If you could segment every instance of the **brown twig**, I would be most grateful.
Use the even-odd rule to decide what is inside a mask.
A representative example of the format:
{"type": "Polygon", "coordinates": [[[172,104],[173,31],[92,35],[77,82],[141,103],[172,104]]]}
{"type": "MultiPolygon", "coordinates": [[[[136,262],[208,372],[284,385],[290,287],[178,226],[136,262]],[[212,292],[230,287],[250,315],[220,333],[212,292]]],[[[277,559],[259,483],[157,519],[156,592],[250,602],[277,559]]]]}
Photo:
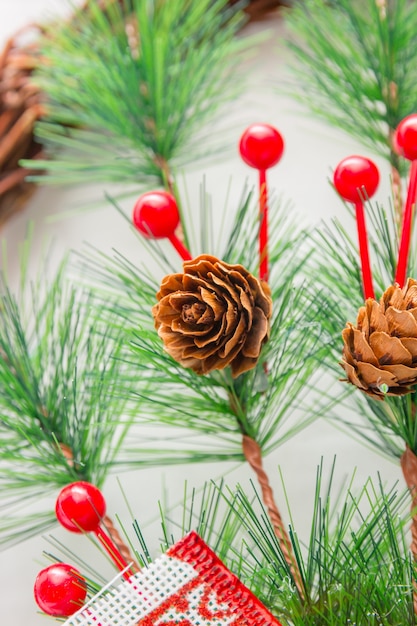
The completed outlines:
{"type": "Polygon", "coordinates": [[[280,513],[276,504],[271,486],[267,475],[264,469],[263,464],[261,448],[255,440],[247,435],[243,435],[242,440],[242,447],[245,458],[255,473],[261,488],[262,500],[266,508],[285,560],[289,567],[300,595],[303,595],[302,591],[303,587],[302,579],[300,571],[292,549],[292,545],[280,513]]]}
{"type": "Polygon", "coordinates": [[[7,174],[0,178],[0,196],[4,195],[8,191],[14,188],[24,181],[26,177],[32,174],[36,173],[36,170],[20,167],[7,173],[7,174]]]}
{"type": "Polygon", "coordinates": [[[16,147],[17,146],[25,142],[27,138],[31,138],[35,121],[41,116],[43,109],[42,105],[34,105],[22,114],[7,134],[0,142],[0,167],[3,166],[5,162],[16,147]]]}
{"type": "Polygon", "coordinates": [[[31,82],[31,75],[37,63],[37,43],[21,44],[20,35],[25,34],[30,29],[36,29],[36,34],[42,29],[33,25],[28,25],[19,31],[7,41],[3,49],[0,53],[0,224],[6,221],[10,215],[22,208],[35,189],[35,184],[26,182],[25,178],[31,171],[19,168],[19,161],[24,158],[36,158],[41,152],[41,146],[34,141],[33,133],[34,125],[43,112],[40,100],[39,88],[31,82]]]}
{"type": "MultiPolygon", "coordinates": [[[[407,444],[405,452],[401,455],[401,466],[404,478],[410,492],[412,500],[411,509],[412,520],[411,523],[411,543],[410,547],[415,563],[417,563],[417,457],[407,444]]],[[[414,610],[417,615],[417,585],[414,583],[414,610]]]]}
{"type": "Polygon", "coordinates": [[[396,222],[398,229],[400,229],[402,220],[403,205],[402,188],[402,183],[400,174],[397,168],[391,159],[391,174],[392,186],[394,209],[394,213],[396,222]]]}
{"type": "MultiPolygon", "coordinates": [[[[250,0],[245,8],[245,11],[251,20],[256,20],[260,19],[264,17],[269,13],[275,10],[279,7],[285,6],[289,7],[291,0],[250,0]]],[[[230,4],[234,4],[239,0],[228,0],[230,4]]]]}
{"type": "Polygon", "coordinates": [[[110,517],[106,515],[102,520],[105,527],[107,531],[113,542],[126,562],[127,563],[131,564],[131,570],[133,574],[141,569],[138,564],[132,555],[128,545],[125,542],[118,531],[110,517]]]}

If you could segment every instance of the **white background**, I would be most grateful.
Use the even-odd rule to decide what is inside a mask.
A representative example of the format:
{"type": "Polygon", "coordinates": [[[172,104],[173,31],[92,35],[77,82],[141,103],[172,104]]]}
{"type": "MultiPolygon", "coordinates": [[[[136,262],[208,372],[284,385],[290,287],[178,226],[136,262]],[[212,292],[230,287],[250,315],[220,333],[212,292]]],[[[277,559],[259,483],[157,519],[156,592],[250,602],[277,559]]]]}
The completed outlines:
{"type": "MultiPolygon", "coordinates": [[[[282,47],[283,25],[281,19],[276,18],[250,28],[272,30],[269,40],[261,45],[256,63],[248,69],[250,88],[241,100],[239,108],[247,123],[262,121],[274,124],[285,137],[286,148],[283,160],[270,174],[270,185],[288,199],[292,199],[295,212],[305,224],[315,225],[323,218],[343,213],[343,209],[327,182],[329,174],[341,158],[353,153],[367,153],[348,137],[319,123],[307,114],[295,110],[294,104],[281,93],[280,85],[285,81],[289,54],[282,47]]],[[[100,196],[102,189],[63,188],[59,189],[41,188],[22,213],[12,218],[0,235],[6,240],[11,256],[11,276],[17,276],[16,251],[25,234],[28,222],[35,221],[35,257],[44,243],[55,242],[51,265],[68,249],[81,250],[85,240],[108,252],[113,247],[138,258],[137,240],[133,238],[124,222],[105,204],[97,211],[83,213],[51,222],[50,216],[65,212],[83,203],[87,194],[100,196]]],[[[384,460],[322,420],[317,422],[278,450],[266,460],[267,467],[278,484],[277,465],[282,468],[299,534],[307,539],[316,467],[323,455],[326,459],[328,468],[336,453],[338,476],[349,475],[356,466],[358,486],[369,474],[375,478],[377,470],[381,472],[383,480],[392,485],[400,476],[399,468],[393,463],[384,460]]],[[[38,614],[32,596],[32,588],[36,574],[46,563],[41,552],[50,548],[42,537],[24,542],[0,554],[0,622],[12,626],[36,626],[48,623],[46,618],[38,614]]],[[[169,490],[171,503],[181,499],[184,479],[188,478],[191,484],[198,486],[206,479],[230,472],[230,466],[210,465],[202,467],[180,467],[136,472],[120,477],[134,511],[151,538],[158,537],[159,530],[155,518],[155,504],[165,482],[169,490]]],[[[227,160],[187,173],[186,182],[190,197],[198,199],[198,190],[204,172],[208,189],[221,206],[231,176],[236,194],[240,192],[243,180],[247,177],[255,184],[253,174],[232,151],[227,160]]],[[[0,41],[4,41],[21,25],[67,9],[64,0],[0,0],[0,41]]],[[[110,513],[127,517],[116,479],[110,478],[105,491],[110,513]]],[[[86,550],[86,543],[58,529],[53,534],[79,552],[86,550]]],[[[230,484],[247,479],[249,471],[238,467],[226,477],[230,484]]],[[[383,201],[388,196],[388,173],[386,165],[379,163],[386,180],[377,197],[383,201]]]]}

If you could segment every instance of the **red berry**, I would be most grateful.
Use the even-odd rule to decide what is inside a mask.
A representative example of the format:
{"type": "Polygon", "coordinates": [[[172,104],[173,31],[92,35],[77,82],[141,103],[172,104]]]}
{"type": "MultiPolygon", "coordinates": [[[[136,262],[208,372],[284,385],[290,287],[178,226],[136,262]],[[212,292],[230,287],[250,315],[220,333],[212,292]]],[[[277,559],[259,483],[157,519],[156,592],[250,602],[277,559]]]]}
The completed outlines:
{"type": "Polygon", "coordinates": [[[410,160],[417,160],[417,114],[411,114],[402,120],[397,127],[395,135],[395,145],[399,154],[410,160]]]}
{"type": "Polygon", "coordinates": [[[68,485],[61,490],[56,502],[56,515],[59,522],[67,529],[73,532],[87,532],[96,530],[105,514],[106,508],[106,504],[103,496],[100,490],[93,485],[87,482],[80,481],[68,485]]]}
{"type": "Polygon", "coordinates": [[[339,194],[346,200],[354,203],[372,197],[378,187],[379,181],[379,172],[377,167],[370,159],[360,156],[350,156],[342,160],[335,169],[333,178],[335,187],[339,194]]]}
{"type": "Polygon", "coordinates": [[[174,234],[179,222],[179,214],[177,204],[175,199],[172,195],[165,191],[151,191],[140,196],[135,205],[133,211],[133,224],[144,236],[152,238],[162,238],[169,237],[174,234]]]}
{"type": "Polygon", "coordinates": [[[87,591],[86,581],[77,570],[70,565],[62,563],[56,563],[42,570],[37,576],[34,587],[34,594],[36,602],[41,610],[49,615],[57,617],[67,617],[79,610],[84,603],[86,597],[87,591]]]}
{"type": "Polygon", "coordinates": [[[267,124],[253,124],[245,130],[240,140],[239,149],[242,158],[249,166],[259,170],[264,171],[270,168],[279,162],[283,153],[284,147],[284,142],[282,136],[274,127],[267,124]]]}

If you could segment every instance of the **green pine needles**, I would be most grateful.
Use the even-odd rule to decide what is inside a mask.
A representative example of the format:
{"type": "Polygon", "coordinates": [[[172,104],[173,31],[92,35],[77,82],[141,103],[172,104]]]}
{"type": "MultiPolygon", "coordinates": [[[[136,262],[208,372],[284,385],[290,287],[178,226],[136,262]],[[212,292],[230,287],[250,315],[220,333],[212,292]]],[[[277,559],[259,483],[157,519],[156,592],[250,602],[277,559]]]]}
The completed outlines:
{"type": "MultiPolygon", "coordinates": [[[[166,433],[169,428],[176,439],[176,447],[181,446],[181,432],[186,443],[190,432],[195,434],[187,448],[188,459],[192,460],[194,450],[196,461],[207,460],[242,460],[242,434],[255,439],[266,455],[313,420],[317,413],[307,409],[306,401],[314,392],[314,375],[323,347],[324,338],[318,320],[307,319],[303,309],[306,302],[303,284],[296,279],[304,260],[301,250],[305,234],[296,231],[293,222],[288,219],[288,209],[271,202],[270,250],[271,270],[270,286],[272,294],[273,310],[269,339],[263,348],[260,360],[255,368],[233,379],[228,367],[202,376],[176,362],[164,349],[163,343],[155,330],[151,310],[156,301],[159,282],[146,267],[138,267],[118,253],[112,258],[95,254],[83,258],[89,285],[95,284],[96,297],[102,300],[102,315],[107,311],[121,328],[128,328],[132,355],[126,357],[126,384],[134,404],[135,398],[141,401],[141,410],[136,422],[163,426],[166,433]],[[133,380],[127,384],[130,371],[133,380]]],[[[244,189],[226,240],[215,250],[225,263],[239,263],[257,274],[257,260],[253,252],[257,247],[257,208],[251,193],[244,189]]],[[[209,203],[203,199],[199,214],[206,227],[204,241],[192,237],[191,212],[184,211],[183,231],[190,241],[192,257],[210,250],[206,246],[212,241],[219,241],[223,225],[214,228],[209,203]]],[[[173,261],[164,257],[165,244],[139,236],[138,245],[146,245],[162,266],[161,274],[181,272],[180,258],[172,268],[173,261]]],[[[141,457],[132,450],[132,464],[141,457]]]]}
{"type": "MultiPolygon", "coordinates": [[[[414,568],[408,553],[404,519],[408,496],[397,492],[395,488],[387,490],[377,481],[368,480],[358,491],[353,477],[349,483],[338,489],[334,484],[334,467],[326,474],[321,464],[317,471],[316,487],[312,503],[310,534],[308,543],[302,544],[291,521],[290,535],[302,579],[302,588],[298,589],[258,494],[249,495],[242,487],[232,490],[222,485],[206,490],[200,498],[193,497],[193,506],[185,505],[187,514],[182,517],[207,540],[231,569],[240,577],[277,617],[284,626],[339,626],[343,624],[359,624],[369,626],[414,624],[413,600],[414,568]],[[218,504],[219,493],[223,506],[218,504]]],[[[165,518],[165,537],[178,537],[186,529],[176,530],[172,515],[165,518]]]]}
{"type": "Polygon", "coordinates": [[[0,532],[0,544],[19,541],[22,537],[39,532],[54,521],[53,507],[47,497],[69,482],[83,479],[101,486],[115,461],[129,422],[122,416],[126,400],[115,394],[123,363],[117,357],[123,347],[98,319],[89,293],[75,292],[64,280],[64,263],[48,285],[41,274],[34,283],[24,280],[25,289],[17,294],[10,290],[4,277],[1,285],[0,348],[0,430],[2,442],[0,450],[0,483],[2,494],[0,532]],[[36,503],[43,500],[39,515],[26,517],[25,508],[28,502],[36,503]]]}
{"type": "Polygon", "coordinates": [[[169,187],[172,183],[171,169],[191,163],[219,148],[218,134],[207,131],[206,123],[224,102],[229,102],[241,88],[243,79],[238,69],[243,52],[249,48],[246,40],[235,36],[244,21],[244,13],[237,8],[230,8],[226,0],[172,0],[165,2],[154,0],[115,0],[104,4],[89,2],[83,10],[76,13],[67,24],[52,25],[42,43],[36,80],[46,97],[46,115],[37,127],[36,134],[54,160],[31,162],[30,168],[48,169],[47,180],[55,183],[88,181],[113,182],[138,186],[161,184],[169,187]]]}
{"type": "MultiPolygon", "coordinates": [[[[357,242],[350,236],[346,227],[337,218],[332,225],[324,226],[313,235],[313,248],[308,269],[313,287],[311,291],[311,303],[308,311],[314,316],[321,314],[321,325],[329,340],[322,347],[329,352],[323,358],[323,364],[331,369],[335,378],[344,378],[340,363],[343,345],[341,333],[347,322],[355,323],[359,308],[364,304],[357,242]]],[[[414,417],[414,405],[417,399],[416,392],[403,397],[386,397],[382,403],[360,392],[352,385],[344,384],[344,390],[335,379],[334,383],[338,388],[339,398],[338,407],[334,407],[337,421],[346,423],[348,430],[357,434],[383,454],[393,458],[401,458],[405,443],[413,452],[417,452],[417,429],[414,417]],[[359,422],[352,415],[352,410],[363,419],[359,422]]],[[[392,207],[387,209],[372,202],[366,202],[366,209],[369,222],[369,233],[370,253],[377,301],[394,279],[398,241],[396,218],[392,207]]],[[[415,276],[417,272],[415,250],[411,252],[407,275],[415,276]]],[[[345,220],[347,226],[353,215],[349,210],[345,220]]]]}
{"type": "MultiPolygon", "coordinates": [[[[162,506],[161,513],[162,534],[160,547],[163,552],[191,530],[195,530],[211,547],[231,571],[238,576],[278,619],[282,626],[339,626],[346,624],[369,626],[413,626],[416,622],[413,605],[413,591],[416,580],[415,567],[408,554],[406,531],[408,493],[400,493],[395,487],[388,489],[379,480],[370,479],[361,487],[357,487],[354,475],[342,487],[336,487],[335,465],[327,473],[322,464],[317,468],[316,484],[311,503],[305,503],[307,516],[310,520],[310,535],[305,544],[300,540],[289,511],[291,540],[302,578],[302,585],[298,589],[260,497],[255,488],[229,487],[223,483],[207,483],[200,492],[186,487],[182,505],[168,511],[162,506]]],[[[145,530],[135,518],[131,529],[123,528],[138,562],[143,567],[152,560],[151,551],[147,544],[145,530]]],[[[97,581],[99,575],[75,554],[67,552],[64,556],[97,581]]],[[[62,546],[53,542],[55,556],[62,553],[62,546]]],[[[97,584],[92,584],[92,594],[97,590],[97,584]]]]}
{"type": "MultiPolygon", "coordinates": [[[[302,92],[298,96],[309,109],[333,125],[344,130],[375,152],[383,156],[398,170],[399,161],[392,144],[392,136],[399,122],[414,111],[417,98],[417,5],[407,0],[333,0],[329,3],[322,0],[305,0],[294,3],[293,9],[288,13],[287,22],[294,35],[289,44],[297,61],[293,68],[302,86],[302,92]]],[[[406,163],[401,163],[401,169],[406,169],[406,163]]]]}

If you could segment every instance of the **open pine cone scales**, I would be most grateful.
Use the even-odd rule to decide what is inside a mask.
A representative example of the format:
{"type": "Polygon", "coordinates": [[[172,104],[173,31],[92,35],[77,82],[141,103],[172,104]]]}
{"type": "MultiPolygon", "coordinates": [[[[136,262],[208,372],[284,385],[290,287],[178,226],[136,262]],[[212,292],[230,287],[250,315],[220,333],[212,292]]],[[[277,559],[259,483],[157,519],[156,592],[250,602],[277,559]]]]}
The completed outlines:
{"type": "Polygon", "coordinates": [[[402,395],[412,392],[417,382],[417,281],[409,278],[406,285],[402,290],[398,285],[390,286],[384,293],[379,302],[369,298],[363,307],[359,309],[356,326],[348,322],[342,333],[344,345],[342,366],[347,375],[347,380],[366,393],[376,398],[382,398],[386,395],[402,395]]]}
{"type": "Polygon", "coordinates": [[[190,368],[199,374],[204,374],[217,369],[222,369],[230,365],[233,377],[237,377],[242,373],[255,367],[259,358],[263,344],[268,340],[270,319],[272,312],[272,303],[269,286],[252,275],[242,265],[230,265],[210,255],[202,255],[184,263],[184,273],[168,275],[163,280],[157,296],[158,302],[153,308],[155,325],[168,353],[183,366],[190,368]]]}

